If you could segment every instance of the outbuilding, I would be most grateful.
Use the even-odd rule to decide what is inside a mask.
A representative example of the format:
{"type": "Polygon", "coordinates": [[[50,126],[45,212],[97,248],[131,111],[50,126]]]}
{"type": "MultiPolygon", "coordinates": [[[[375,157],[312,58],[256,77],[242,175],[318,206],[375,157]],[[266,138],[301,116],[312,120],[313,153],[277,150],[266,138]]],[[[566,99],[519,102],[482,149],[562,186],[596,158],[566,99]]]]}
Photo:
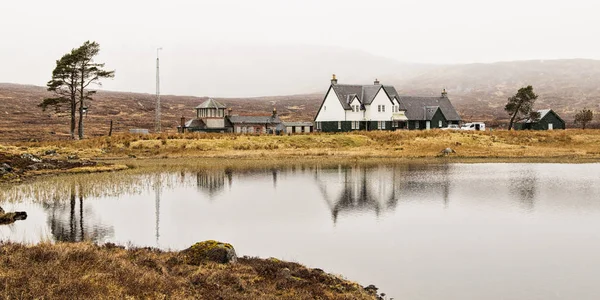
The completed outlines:
{"type": "Polygon", "coordinates": [[[543,110],[537,110],[540,116],[539,120],[535,121],[530,119],[527,119],[514,125],[516,130],[546,130],[563,129],[567,129],[564,120],[556,113],[551,109],[545,109],[543,110]]]}

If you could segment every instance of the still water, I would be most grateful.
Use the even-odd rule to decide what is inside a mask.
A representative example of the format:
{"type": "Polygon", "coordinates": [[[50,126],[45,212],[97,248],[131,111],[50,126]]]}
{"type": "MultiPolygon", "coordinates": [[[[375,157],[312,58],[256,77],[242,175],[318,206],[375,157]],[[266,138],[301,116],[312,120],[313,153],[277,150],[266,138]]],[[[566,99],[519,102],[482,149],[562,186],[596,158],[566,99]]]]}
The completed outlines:
{"type": "Polygon", "coordinates": [[[374,284],[394,299],[600,299],[600,164],[471,164],[370,166],[348,165],[329,168],[306,166],[238,171],[227,169],[173,171],[145,174],[88,175],[47,180],[1,190],[0,206],[8,210],[26,210],[30,218],[8,226],[0,226],[0,240],[23,242],[91,240],[100,243],[111,242],[128,246],[148,246],[174,250],[183,249],[197,241],[212,239],[233,243],[239,255],[281,258],[345,276],[364,285],[374,284]]]}

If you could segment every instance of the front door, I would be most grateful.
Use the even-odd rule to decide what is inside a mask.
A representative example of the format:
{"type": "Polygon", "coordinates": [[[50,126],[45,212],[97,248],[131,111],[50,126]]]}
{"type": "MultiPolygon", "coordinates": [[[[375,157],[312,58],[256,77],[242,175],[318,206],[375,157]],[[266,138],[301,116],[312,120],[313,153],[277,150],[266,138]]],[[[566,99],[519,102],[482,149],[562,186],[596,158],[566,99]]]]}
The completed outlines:
{"type": "Polygon", "coordinates": [[[553,130],[553,125],[554,124],[550,123],[548,125],[548,130],[553,130]]]}
{"type": "Polygon", "coordinates": [[[429,130],[431,126],[430,121],[426,121],[426,130],[429,130]]]}

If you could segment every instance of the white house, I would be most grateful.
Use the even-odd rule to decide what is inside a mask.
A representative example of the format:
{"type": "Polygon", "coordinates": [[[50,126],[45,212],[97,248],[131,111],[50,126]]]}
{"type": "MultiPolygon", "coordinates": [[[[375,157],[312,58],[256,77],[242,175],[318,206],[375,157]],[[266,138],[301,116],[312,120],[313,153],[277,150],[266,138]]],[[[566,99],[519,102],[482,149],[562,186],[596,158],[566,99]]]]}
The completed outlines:
{"type": "Polygon", "coordinates": [[[383,85],[376,79],[372,85],[355,85],[339,84],[334,74],[330,86],[315,118],[315,130],[329,132],[360,130],[386,130],[409,129],[427,129],[439,127],[445,127],[449,124],[458,124],[461,119],[449,100],[445,90],[440,97],[410,97],[400,96],[393,86],[383,85]]]}

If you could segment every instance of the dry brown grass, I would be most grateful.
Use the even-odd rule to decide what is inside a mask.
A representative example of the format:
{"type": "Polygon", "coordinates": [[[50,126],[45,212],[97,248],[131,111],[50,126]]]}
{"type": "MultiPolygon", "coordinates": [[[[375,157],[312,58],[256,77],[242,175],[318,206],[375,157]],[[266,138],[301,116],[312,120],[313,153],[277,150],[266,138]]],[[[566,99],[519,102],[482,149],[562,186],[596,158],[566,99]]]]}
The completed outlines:
{"type": "Polygon", "coordinates": [[[329,274],[317,269],[310,269],[296,263],[285,262],[274,259],[242,258],[235,264],[206,263],[198,266],[184,264],[178,252],[165,252],[154,249],[133,249],[127,250],[113,245],[99,246],[87,243],[59,243],[28,246],[17,244],[5,244],[0,246],[0,296],[5,299],[164,299],[168,298],[179,299],[374,299],[357,284],[329,274]]]}
{"type": "Polygon", "coordinates": [[[317,157],[326,158],[338,157],[347,158],[430,158],[437,157],[442,149],[450,147],[457,151],[456,158],[486,158],[491,159],[514,158],[551,158],[568,160],[579,159],[600,160],[600,130],[524,131],[458,132],[431,130],[430,131],[358,132],[339,134],[328,134],[318,133],[284,136],[222,134],[204,134],[200,133],[135,135],[126,134],[75,141],[53,141],[13,144],[9,146],[0,147],[0,151],[16,153],[29,152],[40,154],[49,149],[56,149],[62,156],[73,155],[96,159],[135,157],[189,157],[281,159],[313,158],[317,157]]]}

